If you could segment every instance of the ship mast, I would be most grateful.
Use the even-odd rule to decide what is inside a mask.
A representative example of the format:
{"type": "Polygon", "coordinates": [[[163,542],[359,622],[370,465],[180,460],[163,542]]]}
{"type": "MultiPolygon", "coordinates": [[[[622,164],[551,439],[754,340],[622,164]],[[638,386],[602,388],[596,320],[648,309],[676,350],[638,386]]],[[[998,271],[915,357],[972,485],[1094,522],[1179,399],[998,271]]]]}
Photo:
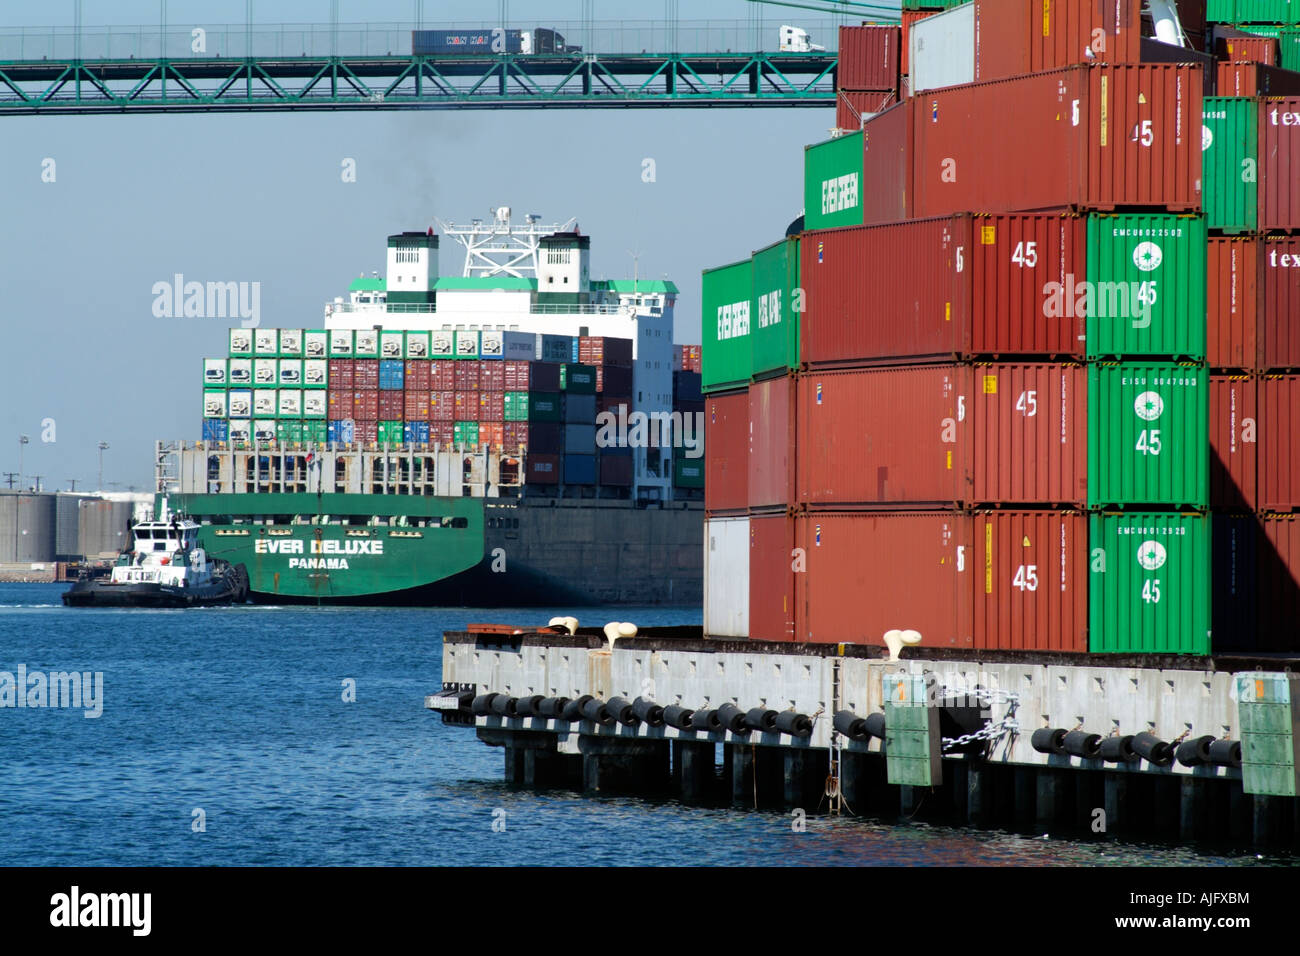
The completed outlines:
{"type": "Polygon", "coordinates": [[[539,270],[540,239],[557,233],[570,231],[576,224],[576,217],[559,224],[542,225],[538,215],[528,213],[523,224],[512,224],[510,206],[501,206],[491,209],[492,219],[488,222],[475,218],[467,226],[435,219],[443,234],[458,241],[466,250],[463,277],[483,277],[506,276],[521,278],[536,278],[539,270]]]}

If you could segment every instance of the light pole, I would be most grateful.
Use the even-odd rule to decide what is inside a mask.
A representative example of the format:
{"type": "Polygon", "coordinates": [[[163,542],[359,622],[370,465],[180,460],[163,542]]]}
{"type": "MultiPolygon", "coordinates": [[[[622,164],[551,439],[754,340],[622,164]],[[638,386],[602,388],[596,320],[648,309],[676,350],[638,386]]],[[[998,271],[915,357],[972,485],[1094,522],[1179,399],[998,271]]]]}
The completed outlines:
{"type": "Polygon", "coordinates": [[[23,491],[23,463],[25,451],[25,446],[31,441],[28,435],[20,435],[19,439],[20,449],[20,466],[18,480],[19,478],[19,489],[23,491]]]}
{"type": "Polygon", "coordinates": [[[101,440],[97,444],[98,452],[98,462],[99,460],[97,491],[102,491],[103,485],[102,472],[103,474],[103,452],[109,448],[109,443],[101,440]]]}

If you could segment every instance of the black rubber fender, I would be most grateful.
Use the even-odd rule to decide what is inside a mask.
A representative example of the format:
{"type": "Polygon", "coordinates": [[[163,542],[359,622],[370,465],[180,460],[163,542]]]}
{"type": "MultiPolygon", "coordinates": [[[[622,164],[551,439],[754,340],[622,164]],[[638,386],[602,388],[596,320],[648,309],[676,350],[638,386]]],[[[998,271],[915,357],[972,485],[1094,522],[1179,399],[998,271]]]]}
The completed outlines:
{"type": "Polygon", "coordinates": [[[475,697],[471,703],[471,711],[476,716],[484,716],[492,713],[492,702],[499,695],[495,693],[487,693],[475,697]]]}
{"type": "Polygon", "coordinates": [[[871,736],[884,741],[886,732],[885,715],[883,712],[875,712],[864,718],[864,728],[871,736]]]}
{"type": "Polygon", "coordinates": [[[1121,736],[1109,736],[1103,739],[1100,746],[1100,756],[1103,761],[1114,763],[1127,763],[1136,761],[1138,756],[1133,748],[1133,735],[1125,735],[1121,736]]]}
{"type": "Polygon", "coordinates": [[[605,702],[605,707],[617,722],[627,726],[634,727],[640,723],[640,719],[635,713],[632,703],[621,697],[614,697],[605,702]]]}
{"type": "Polygon", "coordinates": [[[1064,744],[1068,732],[1063,728],[1040,728],[1031,735],[1031,746],[1037,752],[1050,755],[1066,755],[1067,751],[1064,744]]]}
{"type": "Polygon", "coordinates": [[[745,712],[729,702],[721,705],[716,711],[716,718],[725,729],[735,734],[746,735],[751,732],[745,721],[745,712]]]}
{"type": "Polygon", "coordinates": [[[664,708],[654,702],[643,697],[637,697],[632,703],[633,711],[637,718],[652,727],[662,726],[664,722],[664,708]]]}
{"type": "Polygon", "coordinates": [[[1100,755],[1100,749],[1102,741],[1100,735],[1088,733],[1084,731],[1070,731],[1064,738],[1063,744],[1068,754],[1086,759],[1097,759],[1100,755]]]}
{"type": "Polygon", "coordinates": [[[477,698],[473,691],[464,691],[456,695],[458,707],[459,710],[464,711],[470,710],[472,706],[472,702],[477,698]]]}
{"type": "Polygon", "coordinates": [[[1173,762],[1174,756],[1173,747],[1150,732],[1141,732],[1133,737],[1132,745],[1139,757],[1157,766],[1168,766],[1173,762]]]}
{"type": "Polygon", "coordinates": [[[1242,763],[1242,749],[1239,741],[1217,739],[1210,744],[1208,749],[1210,762],[1215,765],[1231,768],[1240,768],[1242,763]]]}
{"type": "Polygon", "coordinates": [[[781,732],[795,737],[806,738],[812,736],[813,726],[812,720],[808,716],[792,710],[788,710],[779,713],[776,719],[776,728],[781,732]]]}
{"type": "Polygon", "coordinates": [[[496,715],[507,718],[513,718],[518,716],[517,709],[517,698],[512,697],[502,694],[498,694],[493,700],[491,705],[492,711],[496,715]]]}
{"type": "Polygon", "coordinates": [[[683,730],[692,729],[694,725],[693,720],[696,711],[677,705],[670,705],[662,710],[662,721],[670,726],[683,730]]]}
{"type": "Polygon", "coordinates": [[[721,729],[717,716],[716,710],[710,709],[701,709],[692,711],[691,728],[698,731],[709,732],[714,732],[721,729]]]}
{"type": "Polygon", "coordinates": [[[561,719],[570,722],[580,722],[583,718],[583,709],[589,701],[593,699],[591,695],[583,695],[578,698],[571,700],[566,704],[561,714],[561,719]]]}
{"type": "Polygon", "coordinates": [[[1206,735],[1201,737],[1189,738],[1178,745],[1176,749],[1176,758],[1183,766],[1194,767],[1211,763],[1209,747],[1215,740],[1214,736],[1206,735]]]}
{"type": "Polygon", "coordinates": [[[612,726],[617,722],[604,703],[600,698],[590,697],[582,707],[582,715],[584,719],[603,726],[612,726]]]}
{"type": "Polygon", "coordinates": [[[561,719],[564,711],[570,702],[569,698],[563,697],[551,697],[542,700],[537,709],[538,715],[550,719],[561,719]]]}
{"type": "Polygon", "coordinates": [[[770,733],[775,729],[777,713],[764,707],[756,707],[750,709],[745,716],[746,725],[753,730],[770,733]]]}
{"type": "Polygon", "coordinates": [[[530,695],[530,696],[518,698],[516,704],[516,712],[519,717],[529,717],[540,716],[538,708],[544,699],[543,695],[530,695]]]}
{"type": "Polygon", "coordinates": [[[833,725],[836,731],[854,741],[865,741],[869,739],[870,735],[865,726],[865,720],[856,716],[852,711],[846,709],[836,712],[833,719],[833,725]]]}

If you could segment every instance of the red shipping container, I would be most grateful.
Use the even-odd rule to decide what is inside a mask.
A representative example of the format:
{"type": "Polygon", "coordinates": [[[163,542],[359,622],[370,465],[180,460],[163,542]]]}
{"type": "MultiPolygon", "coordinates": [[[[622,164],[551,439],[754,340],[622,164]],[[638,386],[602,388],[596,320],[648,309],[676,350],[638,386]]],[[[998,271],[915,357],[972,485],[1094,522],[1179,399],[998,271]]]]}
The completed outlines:
{"type": "Polygon", "coordinates": [[[1215,237],[1208,238],[1207,355],[1209,367],[1216,369],[1251,369],[1256,368],[1258,348],[1257,339],[1259,296],[1259,241],[1253,238],[1215,237]]]}
{"type": "Polygon", "coordinates": [[[328,361],[328,384],[331,389],[350,390],[354,388],[354,360],[334,359],[328,361]]]}
{"type": "Polygon", "coordinates": [[[405,402],[404,404],[405,392],[382,390],[378,392],[378,419],[388,421],[403,420],[405,402]]]}
{"type": "Polygon", "coordinates": [[[633,343],[631,339],[602,336],[581,336],[579,340],[579,360],[581,364],[616,366],[630,368],[633,363],[633,343]]]}
{"type": "Polygon", "coordinates": [[[1280,65],[1280,47],[1278,38],[1259,36],[1246,36],[1239,35],[1220,37],[1215,44],[1215,57],[1229,63],[1257,63],[1265,66],[1276,67],[1280,65]]]}
{"type": "Polygon", "coordinates": [[[1300,73],[1253,63],[1221,63],[1217,63],[1216,95],[1229,97],[1294,96],[1300,95],[1300,73]]]}
{"type": "Polygon", "coordinates": [[[1085,506],[1087,495],[1087,375],[1082,365],[1002,364],[975,367],[954,365],[815,372],[800,377],[797,476],[800,501],[815,507],[901,505],[945,507],[989,503],[1085,506]]]}
{"type": "Polygon", "coordinates": [[[431,391],[428,396],[429,412],[429,421],[434,422],[455,422],[455,391],[431,391]]]}
{"type": "Polygon", "coordinates": [[[496,392],[480,391],[478,394],[479,408],[478,422],[501,422],[504,418],[504,392],[496,392]]]}
{"type": "Polygon", "coordinates": [[[1258,507],[1263,511],[1286,512],[1300,509],[1300,433],[1294,425],[1300,418],[1300,375],[1265,374],[1260,380],[1258,388],[1258,507]]]}
{"type": "Polygon", "coordinates": [[[973,646],[980,649],[1088,652],[1088,517],[1081,513],[999,511],[979,513],[974,518],[974,605],[973,646]]]}
{"type": "Polygon", "coordinates": [[[911,154],[916,112],[913,100],[907,100],[884,111],[863,125],[863,183],[871,185],[859,191],[863,206],[864,224],[893,223],[913,218],[912,203],[914,167],[911,154]]]}
{"type": "Polygon", "coordinates": [[[974,9],[975,27],[975,76],[976,82],[1009,78],[1091,62],[1117,64],[1141,62],[1141,0],[1019,0],[976,0],[974,9]]]}
{"type": "Polygon", "coordinates": [[[358,443],[372,444],[377,442],[378,438],[378,422],[374,420],[356,420],[354,423],[354,441],[358,443]]]}
{"type": "Polygon", "coordinates": [[[1266,370],[1300,369],[1300,237],[1269,237],[1261,240],[1258,251],[1259,303],[1258,336],[1260,352],[1258,368],[1266,370]]]}
{"type": "Polygon", "coordinates": [[[528,442],[528,433],[527,422],[503,422],[503,448],[509,452],[517,452],[521,447],[526,447],[528,442]]]}
{"type": "Polygon", "coordinates": [[[836,86],[836,90],[892,90],[897,88],[900,75],[900,50],[901,28],[896,25],[865,24],[860,26],[840,26],[839,31],[839,47],[836,86]]]}
{"type": "Polygon", "coordinates": [[[453,443],[454,439],[454,423],[450,422],[430,422],[430,443],[441,445],[449,445],[453,443]]]}
{"type": "Polygon", "coordinates": [[[794,473],[795,429],[797,418],[795,405],[797,390],[793,377],[783,377],[751,384],[749,391],[749,452],[748,503],[751,508],[793,505],[795,501],[794,473]]]}
{"type": "Polygon", "coordinates": [[[706,401],[705,428],[705,504],[707,512],[744,511],[748,505],[749,398],[746,390],[722,395],[709,396],[706,401]]]}
{"type": "Polygon", "coordinates": [[[1210,461],[1211,507],[1216,510],[1254,511],[1257,499],[1257,479],[1258,380],[1252,375],[1210,375],[1210,413],[1209,428],[1212,453],[1210,461]]]}
{"type": "Polygon", "coordinates": [[[505,362],[498,360],[488,360],[479,362],[479,379],[481,388],[489,391],[502,392],[505,387],[505,362]]]}
{"type": "Polygon", "coordinates": [[[454,400],[455,420],[462,421],[478,421],[479,411],[479,393],[475,391],[456,391],[454,400]]]}
{"type": "Polygon", "coordinates": [[[610,413],[616,416],[629,414],[631,410],[630,399],[625,396],[601,395],[597,396],[596,406],[597,414],[610,413]],[[620,412],[624,407],[626,411],[620,412]]]}
{"type": "Polygon", "coordinates": [[[596,388],[598,393],[631,398],[633,384],[633,370],[629,367],[596,365],[596,388]]]}
{"type": "Polygon", "coordinates": [[[1300,522],[1295,515],[1265,515],[1260,521],[1263,533],[1260,537],[1260,552],[1258,556],[1258,650],[1295,652],[1300,649],[1300,634],[1295,625],[1300,618],[1300,522]]]}
{"type": "Polygon", "coordinates": [[[431,367],[431,390],[443,391],[455,389],[455,369],[464,363],[451,360],[435,360],[430,363],[431,367]]]}
{"type": "Polygon", "coordinates": [[[1083,358],[1086,316],[1076,314],[1074,288],[1086,278],[1086,219],[1046,214],[1008,215],[977,218],[967,215],[894,224],[812,231],[805,236],[800,268],[806,308],[801,333],[802,360],[816,366],[942,359],[978,355],[1039,355],[1083,358]]]}
{"type": "Polygon", "coordinates": [[[419,391],[428,392],[431,388],[431,363],[426,359],[414,359],[405,361],[404,378],[404,388],[408,391],[419,391]]]}
{"type": "Polygon", "coordinates": [[[599,462],[599,483],[606,486],[617,487],[631,487],[633,483],[633,458],[629,455],[619,456],[601,455],[599,462]]]}
{"type": "Polygon", "coordinates": [[[767,516],[751,516],[749,520],[750,536],[749,569],[749,637],[755,640],[790,641],[794,639],[795,625],[795,517],[784,514],[767,516]]]}
{"type": "Polygon", "coordinates": [[[1259,196],[1260,200],[1259,228],[1263,231],[1279,231],[1300,229],[1300,176],[1296,176],[1296,168],[1300,163],[1300,97],[1271,97],[1263,100],[1259,122],[1260,146],[1259,196]]]}
{"type": "Polygon", "coordinates": [[[910,69],[909,60],[910,38],[910,28],[918,21],[934,15],[942,11],[930,10],[901,10],[900,71],[903,76],[909,75],[910,69]]]}
{"type": "Polygon", "coordinates": [[[363,390],[359,389],[353,391],[353,418],[358,421],[379,421],[379,395],[378,391],[363,390]]]}
{"type": "Polygon", "coordinates": [[[504,434],[503,423],[496,421],[480,423],[479,432],[480,445],[488,444],[495,450],[502,450],[504,443],[504,434]]]}
{"type": "Polygon", "coordinates": [[[480,388],[479,362],[475,361],[454,362],[455,388],[459,391],[476,391],[480,388]]]}
{"type": "Polygon", "coordinates": [[[426,389],[425,391],[404,391],[403,416],[405,421],[426,421],[430,420],[429,393],[426,389]]]}
{"type": "Polygon", "coordinates": [[[880,91],[854,91],[842,90],[837,93],[836,108],[836,128],[844,130],[857,130],[861,128],[865,118],[883,111],[898,102],[899,96],[894,90],[880,91]]]}
{"type": "Polygon", "coordinates": [[[345,420],[353,417],[353,394],[352,390],[338,391],[332,389],[327,392],[327,418],[332,421],[345,420]]]}
{"type": "Polygon", "coordinates": [[[353,360],[354,380],[354,389],[371,390],[378,389],[379,381],[379,363],[377,359],[360,359],[353,360]]]}
{"type": "Polygon", "coordinates": [[[820,643],[854,643],[881,646],[884,633],[892,629],[917,630],[922,636],[921,648],[956,647],[969,649],[973,645],[972,516],[949,512],[925,513],[809,513],[796,518],[796,547],[803,548],[807,571],[795,574],[796,640],[820,643]]]}
{"type": "Polygon", "coordinates": [[[1183,64],[1131,64],[1114,66],[1080,66],[1025,77],[928,91],[904,104],[915,111],[911,214],[919,219],[970,210],[987,213],[1065,208],[1108,210],[1126,206],[1162,207],[1174,211],[1198,211],[1201,203],[1201,147],[1202,82],[1194,66],[1183,64]],[[1015,134],[1010,136],[1004,118],[1015,117],[1015,134]]]}
{"type": "Polygon", "coordinates": [[[526,461],[525,470],[525,481],[530,484],[545,485],[558,484],[561,470],[561,456],[552,454],[529,454],[526,461]]]}

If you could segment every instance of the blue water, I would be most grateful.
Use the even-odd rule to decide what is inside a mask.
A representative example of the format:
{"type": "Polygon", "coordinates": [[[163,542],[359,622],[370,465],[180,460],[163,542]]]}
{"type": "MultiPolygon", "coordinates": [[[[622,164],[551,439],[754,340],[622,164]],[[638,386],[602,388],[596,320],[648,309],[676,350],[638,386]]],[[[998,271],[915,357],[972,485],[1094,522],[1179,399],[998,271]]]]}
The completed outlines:
{"type": "MultiPolygon", "coordinates": [[[[0,708],[0,839],[6,863],[104,865],[727,864],[731,865],[1214,864],[1272,862],[1252,855],[1211,856],[1184,849],[1036,838],[1007,833],[812,817],[804,834],[795,832],[782,814],[700,809],[632,798],[583,799],[574,793],[514,791],[502,784],[503,751],[479,744],[471,730],[446,726],[422,705],[424,695],[440,688],[442,631],[474,620],[535,623],[550,614],[527,610],[318,609],[251,607],[174,611],[65,610],[59,601],[62,585],[0,585],[0,670],[103,671],[103,715],[89,720],[78,710],[0,708]],[[356,703],[342,701],[345,679],[356,680],[356,703]],[[205,832],[191,829],[196,807],[205,811],[205,832]],[[496,810],[505,810],[505,831],[492,830],[496,810]]],[[[645,625],[699,623],[699,611],[573,611],[586,624],[629,618],[645,625]]]]}

